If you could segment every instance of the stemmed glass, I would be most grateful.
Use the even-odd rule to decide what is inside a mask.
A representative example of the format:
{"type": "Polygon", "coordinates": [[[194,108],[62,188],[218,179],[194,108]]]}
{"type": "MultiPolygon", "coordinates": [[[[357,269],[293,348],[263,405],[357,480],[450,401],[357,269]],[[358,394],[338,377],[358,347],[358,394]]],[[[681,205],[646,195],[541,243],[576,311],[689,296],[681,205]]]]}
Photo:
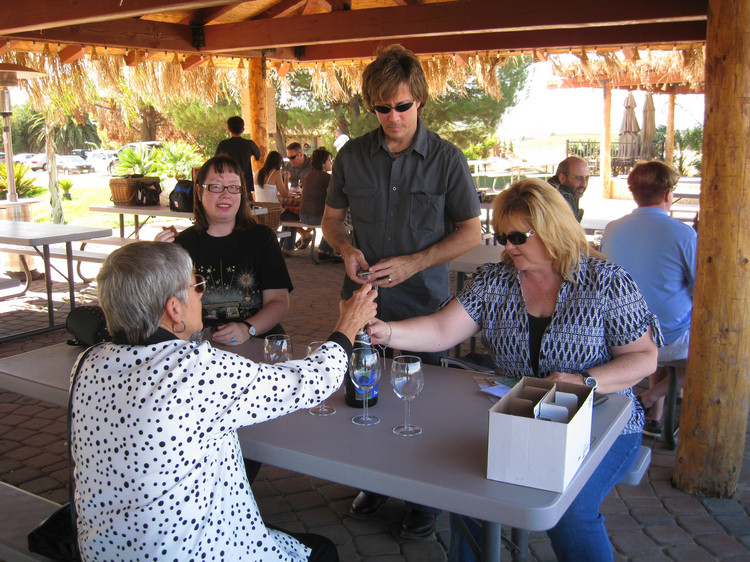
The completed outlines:
{"type": "Polygon", "coordinates": [[[269,364],[273,364],[287,361],[292,359],[292,343],[290,338],[288,335],[280,334],[273,334],[266,337],[264,343],[264,354],[265,362],[269,364]]]}
{"type": "Polygon", "coordinates": [[[393,428],[393,433],[400,436],[416,436],[422,434],[422,428],[411,425],[410,418],[410,401],[421,393],[424,383],[424,377],[421,360],[418,356],[405,355],[395,357],[392,362],[391,371],[391,383],[394,391],[397,396],[405,401],[405,424],[393,428]]]}
{"type": "MultiPolygon", "coordinates": [[[[326,416],[334,414],[337,411],[332,407],[326,404],[324,399],[321,403],[314,407],[309,410],[309,414],[316,416],[326,416]]],[[[315,341],[308,344],[307,349],[307,356],[309,356],[327,342],[321,341],[315,341]]]]}
{"type": "Polygon", "coordinates": [[[378,383],[381,373],[380,360],[377,350],[367,347],[358,347],[353,350],[350,360],[350,369],[349,374],[354,386],[363,392],[363,414],[352,418],[352,422],[357,425],[368,426],[375,425],[381,422],[378,417],[369,415],[368,410],[368,402],[370,390],[378,383]]]}

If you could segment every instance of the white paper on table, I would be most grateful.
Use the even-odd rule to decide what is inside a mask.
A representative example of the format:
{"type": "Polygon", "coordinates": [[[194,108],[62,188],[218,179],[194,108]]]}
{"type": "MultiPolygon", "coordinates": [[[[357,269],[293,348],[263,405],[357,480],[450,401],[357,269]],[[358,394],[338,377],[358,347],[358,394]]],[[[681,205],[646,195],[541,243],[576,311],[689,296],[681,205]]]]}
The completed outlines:
{"type": "Polygon", "coordinates": [[[510,387],[501,384],[501,385],[492,386],[481,389],[481,392],[500,398],[506,395],[511,389],[510,387]]]}

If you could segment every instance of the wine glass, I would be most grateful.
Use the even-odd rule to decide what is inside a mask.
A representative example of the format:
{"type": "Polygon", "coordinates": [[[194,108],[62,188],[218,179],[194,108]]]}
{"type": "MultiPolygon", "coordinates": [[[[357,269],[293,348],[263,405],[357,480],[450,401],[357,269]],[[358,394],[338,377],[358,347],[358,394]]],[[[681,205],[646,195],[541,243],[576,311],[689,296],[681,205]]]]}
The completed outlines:
{"type": "Polygon", "coordinates": [[[405,355],[395,357],[392,362],[391,371],[391,383],[394,391],[397,396],[405,401],[405,424],[393,428],[393,433],[400,436],[416,436],[422,434],[422,428],[411,425],[410,418],[410,401],[421,393],[424,383],[424,377],[421,360],[418,356],[405,355]]]}
{"type": "Polygon", "coordinates": [[[280,334],[273,334],[265,337],[264,348],[264,354],[265,362],[269,364],[273,364],[290,360],[292,359],[292,343],[290,338],[288,335],[280,334]]]}
{"type": "MultiPolygon", "coordinates": [[[[326,416],[334,414],[337,411],[332,407],[326,404],[324,399],[320,404],[310,409],[309,412],[311,415],[318,416],[326,416]]],[[[307,349],[307,356],[310,356],[312,354],[324,344],[327,343],[324,341],[315,341],[308,344],[307,349]]]]}
{"type": "Polygon", "coordinates": [[[377,350],[367,347],[358,347],[353,350],[350,360],[350,369],[349,374],[354,386],[363,392],[363,414],[352,418],[352,422],[357,425],[368,426],[375,425],[381,422],[378,417],[369,415],[368,408],[369,392],[376,385],[380,378],[381,372],[379,356],[377,350]]]}

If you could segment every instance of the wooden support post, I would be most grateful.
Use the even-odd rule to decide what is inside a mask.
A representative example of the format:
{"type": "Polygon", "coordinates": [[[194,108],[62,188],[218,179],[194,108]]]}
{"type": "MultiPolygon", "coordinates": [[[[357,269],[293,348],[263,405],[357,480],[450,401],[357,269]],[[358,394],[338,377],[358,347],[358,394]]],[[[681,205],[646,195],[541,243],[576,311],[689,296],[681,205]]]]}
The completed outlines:
{"type": "Polygon", "coordinates": [[[690,349],[675,470],[672,482],[679,488],[697,496],[730,497],[736,492],[743,457],[750,396],[750,192],[750,102],[747,95],[750,88],[750,3],[745,0],[709,0],[706,52],[706,71],[705,118],[700,221],[690,349]]]}
{"type": "Polygon", "coordinates": [[[611,90],[611,85],[608,81],[603,84],[604,105],[603,114],[603,127],[600,145],[600,174],[602,181],[603,190],[602,194],[603,198],[613,198],[613,189],[611,175],[611,103],[612,99],[611,90]]]}
{"type": "Polygon", "coordinates": [[[670,88],[669,95],[668,112],[665,145],[665,162],[670,165],[673,165],[674,159],[675,125],[674,124],[676,95],[673,87],[670,88]]]}
{"type": "Polygon", "coordinates": [[[249,127],[248,131],[251,139],[257,144],[261,151],[262,161],[257,163],[253,160],[253,168],[256,172],[261,167],[262,163],[269,151],[268,132],[268,117],[266,107],[266,84],[264,68],[264,58],[253,58],[248,61],[248,87],[247,108],[243,108],[243,115],[246,110],[249,117],[249,127]]]}

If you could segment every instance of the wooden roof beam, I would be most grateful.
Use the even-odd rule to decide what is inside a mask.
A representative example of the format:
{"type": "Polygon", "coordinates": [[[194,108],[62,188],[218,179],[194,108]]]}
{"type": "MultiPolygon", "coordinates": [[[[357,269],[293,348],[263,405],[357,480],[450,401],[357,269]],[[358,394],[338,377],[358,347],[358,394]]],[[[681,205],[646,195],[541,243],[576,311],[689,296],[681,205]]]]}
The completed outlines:
{"type": "Polygon", "coordinates": [[[150,52],[141,50],[132,50],[125,54],[124,59],[126,66],[132,67],[142,63],[148,60],[152,55],[150,52]]]}
{"type": "Polygon", "coordinates": [[[0,39],[0,56],[2,56],[13,50],[13,47],[19,43],[19,41],[7,39],[0,39]]]}
{"type": "Polygon", "coordinates": [[[264,12],[257,15],[252,21],[260,20],[264,20],[276,18],[282,18],[297,14],[301,11],[307,0],[282,0],[264,12]]]}
{"type": "Polygon", "coordinates": [[[68,45],[62,49],[58,52],[58,56],[62,64],[67,64],[75,61],[82,57],[85,53],[85,48],[80,45],[68,45]]]}
{"type": "Polygon", "coordinates": [[[130,49],[145,49],[184,52],[197,52],[192,43],[192,34],[190,26],[145,20],[131,19],[127,20],[100,22],[79,26],[65,27],[29,32],[8,34],[11,38],[15,39],[57,43],[67,43],[116,47],[130,49]]]}
{"type": "Polygon", "coordinates": [[[385,40],[407,37],[426,37],[477,33],[546,30],[550,33],[563,32],[569,29],[670,22],[706,21],[706,0],[630,0],[626,11],[619,6],[594,0],[574,0],[556,9],[550,9],[549,0],[527,0],[522,3],[508,3],[495,0],[473,0],[462,2],[343,11],[290,18],[278,18],[274,20],[254,20],[206,27],[206,49],[216,52],[227,52],[241,48],[261,49],[282,46],[310,45],[378,39],[385,40]]]}
{"type": "Polygon", "coordinates": [[[181,64],[183,71],[189,71],[194,69],[208,62],[210,57],[206,57],[199,55],[191,55],[184,60],[181,64]]]}
{"type": "MultiPolygon", "coordinates": [[[[642,45],[648,44],[652,46],[679,43],[704,43],[706,36],[706,22],[683,22],[676,23],[605,27],[549,31],[531,31],[500,33],[489,33],[420,38],[401,38],[383,41],[363,41],[344,44],[316,45],[306,47],[303,61],[342,60],[372,57],[378,48],[397,42],[421,56],[441,53],[528,50],[534,49],[596,47],[607,46],[642,45]]],[[[282,58],[276,53],[268,53],[270,59],[282,58]]]]}
{"type": "Polygon", "coordinates": [[[244,2],[235,2],[227,5],[211,8],[205,8],[197,11],[179,22],[180,25],[204,25],[208,24],[241,5],[244,2]]]}
{"type": "Polygon", "coordinates": [[[0,35],[8,35],[19,32],[34,31],[63,26],[80,25],[97,22],[133,18],[148,14],[180,10],[198,9],[227,4],[227,0],[126,0],[98,0],[94,2],[52,2],[48,0],[24,0],[22,9],[4,9],[2,21],[0,21],[0,35]]]}

